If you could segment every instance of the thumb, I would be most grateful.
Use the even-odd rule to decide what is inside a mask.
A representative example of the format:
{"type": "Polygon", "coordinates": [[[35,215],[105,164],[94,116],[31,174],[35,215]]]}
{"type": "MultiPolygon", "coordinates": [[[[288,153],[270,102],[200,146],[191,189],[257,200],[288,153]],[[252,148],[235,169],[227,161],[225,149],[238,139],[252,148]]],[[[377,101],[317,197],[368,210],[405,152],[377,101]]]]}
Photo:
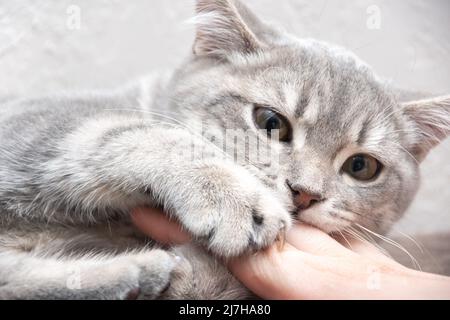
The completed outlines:
{"type": "Polygon", "coordinates": [[[255,254],[251,254],[237,258],[229,261],[228,267],[232,274],[242,283],[255,294],[264,299],[298,299],[302,296],[298,293],[299,276],[304,265],[302,259],[304,254],[288,243],[286,243],[282,249],[279,249],[277,244],[255,254]]]}
{"type": "Polygon", "coordinates": [[[131,215],[132,221],[137,228],[145,234],[158,242],[166,244],[182,244],[190,241],[191,239],[190,235],[185,231],[181,227],[177,222],[169,220],[169,218],[160,209],[144,208],[137,208],[132,211],[131,215]]]}

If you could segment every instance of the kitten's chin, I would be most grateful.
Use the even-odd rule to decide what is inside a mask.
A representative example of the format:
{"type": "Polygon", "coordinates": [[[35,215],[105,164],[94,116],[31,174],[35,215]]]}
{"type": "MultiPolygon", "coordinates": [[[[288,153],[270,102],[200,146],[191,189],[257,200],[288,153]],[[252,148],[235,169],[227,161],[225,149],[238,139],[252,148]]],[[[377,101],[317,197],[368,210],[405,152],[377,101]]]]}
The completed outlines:
{"type": "Polygon", "coordinates": [[[329,234],[335,232],[341,231],[347,228],[347,227],[351,226],[351,222],[349,220],[345,220],[337,216],[334,216],[326,212],[312,208],[310,209],[298,212],[298,217],[299,221],[306,223],[319,229],[329,234]]]}

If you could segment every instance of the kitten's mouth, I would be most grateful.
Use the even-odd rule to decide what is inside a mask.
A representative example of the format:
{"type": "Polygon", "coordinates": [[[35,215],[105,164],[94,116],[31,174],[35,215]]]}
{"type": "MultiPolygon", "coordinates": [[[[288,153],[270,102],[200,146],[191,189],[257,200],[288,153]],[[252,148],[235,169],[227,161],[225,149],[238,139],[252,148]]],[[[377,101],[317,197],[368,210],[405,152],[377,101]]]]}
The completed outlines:
{"type": "Polygon", "coordinates": [[[310,225],[319,229],[329,234],[334,232],[338,232],[343,230],[347,228],[351,225],[351,221],[332,214],[324,210],[317,208],[312,207],[307,209],[297,209],[291,212],[294,221],[298,221],[310,225]]]}
{"type": "Polygon", "coordinates": [[[300,201],[296,201],[296,199],[299,195],[290,185],[288,181],[285,182],[291,192],[293,197],[291,215],[294,221],[298,221],[315,227],[327,233],[338,232],[343,230],[351,226],[353,222],[339,215],[334,208],[332,199],[325,199],[321,197],[320,199],[308,199],[306,205],[300,201]]]}

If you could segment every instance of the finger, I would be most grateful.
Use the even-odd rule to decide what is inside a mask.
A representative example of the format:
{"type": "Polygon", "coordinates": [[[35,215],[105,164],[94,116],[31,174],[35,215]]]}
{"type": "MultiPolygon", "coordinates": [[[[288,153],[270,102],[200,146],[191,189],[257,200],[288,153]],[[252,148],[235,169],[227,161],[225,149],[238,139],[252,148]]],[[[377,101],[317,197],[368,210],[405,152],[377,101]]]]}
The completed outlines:
{"type": "Polygon", "coordinates": [[[228,265],[229,269],[234,275],[238,279],[249,289],[258,296],[265,299],[298,299],[301,294],[300,290],[302,281],[304,262],[303,264],[304,254],[288,243],[286,243],[281,251],[278,246],[274,245],[263,251],[231,260],[228,265]]]}
{"type": "Polygon", "coordinates": [[[340,256],[344,254],[348,254],[348,250],[338,242],[326,233],[309,225],[297,223],[287,232],[286,241],[299,250],[316,255],[321,255],[340,256]]]}
{"type": "Polygon", "coordinates": [[[161,210],[148,208],[138,208],[133,211],[131,215],[133,223],[144,233],[160,243],[169,244],[182,244],[190,241],[191,239],[190,235],[185,231],[181,227],[177,222],[169,220],[169,219],[161,210]]]}

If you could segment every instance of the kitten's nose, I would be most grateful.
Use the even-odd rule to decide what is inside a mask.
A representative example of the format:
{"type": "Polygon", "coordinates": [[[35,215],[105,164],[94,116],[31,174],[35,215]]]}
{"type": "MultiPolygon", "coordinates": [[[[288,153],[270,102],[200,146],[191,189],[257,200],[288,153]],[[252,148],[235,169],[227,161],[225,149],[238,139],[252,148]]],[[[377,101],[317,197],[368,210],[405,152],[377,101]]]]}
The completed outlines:
{"type": "Polygon", "coordinates": [[[310,207],[314,204],[318,202],[323,200],[323,199],[319,194],[310,192],[306,189],[295,185],[291,185],[287,180],[287,184],[291,190],[293,194],[294,205],[299,208],[299,209],[304,210],[310,207]]]}
{"type": "Polygon", "coordinates": [[[304,191],[299,191],[297,195],[294,196],[294,203],[299,209],[304,210],[308,208],[314,204],[322,200],[320,196],[316,194],[312,194],[304,191]]]}

